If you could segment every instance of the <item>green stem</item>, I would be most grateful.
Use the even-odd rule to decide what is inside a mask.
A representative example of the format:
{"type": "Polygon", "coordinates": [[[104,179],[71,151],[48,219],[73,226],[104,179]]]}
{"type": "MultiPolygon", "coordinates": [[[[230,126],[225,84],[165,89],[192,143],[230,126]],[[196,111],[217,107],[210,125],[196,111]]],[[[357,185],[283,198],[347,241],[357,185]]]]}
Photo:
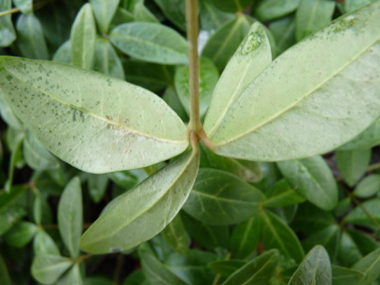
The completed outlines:
{"type": "Polygon", "coordinates": [[[17,13],[21,11],[17,8],[15,8],[13,9],[1,12],[0,13],[0,17],[8,15],[15,13],[17,13]]]}
{"type": "Polygon", "coordinates": [[[198,49],[198,0],[186,0],[186,8],[187,30],[188,45],[189,55],[189,79],[190,101],[190,121],[188,127],[188,134],[192,131],[196,133],[203,129],[200,119],[199,100],[199,70],[200,72],[198,49]]]}

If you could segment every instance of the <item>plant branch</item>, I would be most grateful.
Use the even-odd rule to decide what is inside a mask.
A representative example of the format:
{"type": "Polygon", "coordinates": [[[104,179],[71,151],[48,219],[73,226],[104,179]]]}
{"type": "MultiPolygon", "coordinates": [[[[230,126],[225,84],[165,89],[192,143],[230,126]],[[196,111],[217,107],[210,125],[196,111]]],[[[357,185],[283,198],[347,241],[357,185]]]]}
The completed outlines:
{"type": "Polygon", "coordinates": [[[195,131],[193,132],[197,133],[202,129],[202,125],[200,120],[199,99],[199,70],[200,72],[198,49],[198,0],[186,0],[186,8],[187,30],[188,45],[189,55],[189,79],[190,101],[191,104],[190,109],[190,121],[188,127],[188,132],[195,131]]]}
{"type": "Polygon", "coordinates": [[[115,285],[119,284],[120,275],[124,260],[124,259],[123,255],[119,253],[117,256],[116,261],[116,267],[114,273],[113,284],[115,285]]]}
{"type": "Polygon", "coordinates": [[[21,11],[17,8],[15,8],[13,9],[1,12],[0,13],[0,17],[8,15],[15,13],[17,13],[21,11]]]}

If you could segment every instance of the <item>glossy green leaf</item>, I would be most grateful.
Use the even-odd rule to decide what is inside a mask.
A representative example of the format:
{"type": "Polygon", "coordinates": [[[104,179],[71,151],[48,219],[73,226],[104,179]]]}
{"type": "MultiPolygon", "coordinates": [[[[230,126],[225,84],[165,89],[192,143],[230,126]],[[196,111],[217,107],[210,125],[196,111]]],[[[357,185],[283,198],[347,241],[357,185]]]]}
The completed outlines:
{"type": "Polygon", "coordinates": [[[248,32],[250,28],[251,24],[250,20],[244,16],[240,16],[226,23],[216,30],[214,34],[210,37],[202,51],[202,56],[207,57],[212,60],[219,70],[221,72],[234,54],[239,45],[245,36],[248,32]]]}
{"type": "Polygon", "coordinates": [[[334,265],[332,265],[332,284],[335,285],[357,285],[361,279],[363,279],[365,275],[361,272],[347,268],[342,267],[334,265]]]}
{"type": "Polygon", "coordinates": [[[70,252],[70,256],[74,259],[78,257],[79,253],[78,243],[82,232],[83,216],[82,193],[79,177],[74,177],[67,185],[64,191],[61,196],[58,207],[58,225],[61,236],[64,243],[66,247],[70,252]]]}
{"type": "Polygon", "coordinates": [[[274,273],[276,267],[279,259],[279,254],[278,250],[274,249],[269,251],[268,251],[259,256],[255,258],[239,269],[228,278],[223,284],[224,285],[244,284],[257,285],[267,285],[270,279],[274,273]]]}
{"type": "Polygon", "coordinates": [[[73,65],[88,70],[92,69],[94,62],[95,51],[96,37],[96,29],[94,17],[91,5],[87,2],[81,9],[77,15],[74,22],[72,26],[70,39],[71,45],[71,56],[73,65]]]}
{"type": "Polygon", "coordinates": [[[8,271],[5,263],[1,255],[0,256],[0,283],[3,285],[11,285],[11,279],[10,279],[8,271]]]}
{"type": "Polygon", "coordinates": [[[278,56],[286,50],[296,43],[295,34],[295,22],[294,17],[289,16],[278,20],[271,22],[269,28],[274,38],[276,43],[275,46],[275,53],[274,57],[278,56]]]}
{"type": "Polygon", "coordinates": [[[201,0],[199,3],[199,11],[200,25],[200,29],[206,31],[213,32],[220,27],[225,23],[228,21],[232,20],[235,16],[231,13],[227,13],[220,10],[216,8],[212,1],[213,0],[201,0]]]}
{"type": "Polygon", "coordinates": [[[330,23],[335,9],[335,2],[326,0],[301,0],[300,4],[297,10],[295,20],[296,18],[296,37],[297,41],[300,41],[311,34],[330,23]]]}
{"type": "Polygon", "coordinates": [[[21,221],[10,229],[4,236],[5,241],[11,246],[19,248],[23,247],[30,242],[37,232],[38,228],[35,224],[29,222],[21,221]]]}
{"type": "Polygon", "coordinates": [[[187,283],[172,273],[152,255],[144,251],[142,258],[142,266],[145,276],[150,284],[161,285],[167,284],[186,285],[187,283]]]}
{"type": "Polygon", "coordinates": [[[52,223],[52,212],[48,203],[45,197],[38,192],[35,195],[33,203],[33,217],[36,224],[41,225],[51,225],[52,223]]]}
{"type": "Polygon", "coordinates": [[[188,241],[180,215],[177,215],[165,228],[162,232],[163,237],[170,247],[171,247],[177,252],[181,254],[185,254],[187,250],[188,245],[188,241]]]}
{"type": "Polygon", "coordinates": [[[374,195],[380,191],[380,175],[378,174],[373,174],[366,177],[358,183],[358,184],[353,192],[354,195],[360,198],[368,198],[374,195]]]}
{"type": "Polygon", "coordinates": [[[228,0],[212,0],[215,6],[219,9],[223,11],[229,12],[233,12],[234,13],[243,11],[248,5],[252,3],[252,0],[232,0],[234,1],[228,0]]]}
{"type": "Polygon", "coordinates": [[[246,220],[255,215],[259,208],[260,204],[263,200],[264,196],[259,190],[237,177],[226,172],[212,169],[200,169],[196,181],[188,199],[183,208],[191,216],[205,223],[216,225],[226,225],[235,224],[246,220]]]}
{"type": "Polygon", "coordinates": [[[243,259],[248,257],[252,255],[256,251],[256,247],[260,237],[261,231],[261,225],[260,220],[258,216],[254,216],[248,220],[236,226],[232,234],[231,241],[231,250],[233,258],[243,259]]]}
{"type": "Polygon", "coordinates": [[[299,240],[291,228],[286,224],[278,217],[274,214],[268,211],[262,211],[260,214],[262,232],[261,233],[261,239],[266,249],[277,248],[281,253],[287,257],[292,258],[297,262],[301,262],[304,256],[304,251],[301,245],[299,240]]]}
{"type": "Polygon", "coordinates": [[[55,53],[53,57],[52,61],[60,63],[71,64],[72,64],[71,55],[71,44],[70,40],[68,40],[61,45],[55,53]]]}
{"type": "MultiPolygon", "coordinates": [[[[16,34],[12,21],[10,13],[9,15],[5,15],[1,17],[0,18],[0,47],[6,47],[12,44],[16,39],[16,34]]],[[[4,0],[0,2],[0,12],[11,10],[12,6],[12,0],[4,0]]]]}
{"type": "Polygon", "coordinates": [[[378,249],[367,255],[360,260],[351,267],[353,269],[365,273],[365,277],[356,285],[366,285],[371,283],[372,282],[379,276],[380,272],[380,249],[378,249]]]}
{"type": "Polygon", "coordinates": [[[109,26],[114,15],[119,4],[120,0],[106,0],[108,1],[100,0],[91,0],[90,2],[101,34],[106,34],[108,31],[109,26]]]}
{"type": "Polygon", "coordinates": [[[311,235],[302,241],[302,244],[305,251],[310,251],[314,246],[319,245],[323,246],[328,254],[331,261],[334,262],[338,251],[338,244],[340,236],[340,227],[337,225],[332,225],[328,227],[311,235]]]}
{"type": "Polygon", "coordinates": [[[176,160],[147,179],[134,189],[123,194],[83,235],[80,242],[80,248],[87,252],[98,253],[105,253],[129,249],[151,238],[160,232],[168,225],[178,212],[186,200],[193,185],[198,171],[199,159],[199,150],[195,149],[182,155],[176,160]]]}
{"type": "Polygon", "coordinates": [[[188,118],[186,112],[183,107],[180,101],[179,100],[178,95],[176,92],[175,88],[171,86],[169,86],[162,97],[165,102],[171,107],[184,122],[188,121],[188,118]]]}
{"type": "Polygon", "coordinates": [[[169,158],[183,152],[187,147],[185,126],[175,113],[160,99],[154,94],[125,82],[95,73],[60,64],[3,57],[0,61],[0,88],[7,97],[12,100],[17,113],[37,138],[48,150],[76,167],[88,172],[101,173],[147,166],[169,158]],[[23,86],[24,98],[19,97],[19,93],[12,90],[13,86],[23,86]],[[21,83],[26,80],[35,80],[34,84],[21,83]],[[51,120],[52,110],[59,120],[51,120]],[[39,110],[38,115],[29,110],[39,110]],[[23,112],[26,107],[29,112],[23,112]]]}
{"type": "MultiPolygon", "coordinates": [[[[363,211],[361,207],[357,207],[347,215],[343,220],[347,223],[352,223],[354,224],[372,227],[376,226],[374,224],[364,211],[363,211]]],[[[380,221],[380,198],[373,198],[362,203],[362,205],[371,216],[379,223],[380,221]]]]}
{"type": "Polygon", "coordinates": [[[183,222],[186,230],[189,234],[193,240],[194,240],[199,244],[207,248],[208,249],[213,251],[218,248],[228,248],[230,245],[230,241],[229,230],[228,226],[216,226],[203,223],[193,218],[182,211],[181,216],[183,222]]]}
{"type": "Polygon", "coordinates": [[[349,186],[353,186],[364,174],[368,165],[369,165],[371,157],[371,149],[362,149],[364,150],[341,151],[336,151],[335,153],[336,161],[337,165],[345,180],[349,186]]]}
{"type": "Polygon", "coordinates": [[[36,138],[32,133],[28,131],[26,135],[25,139],[23,143],[23,151],[25,160],[29,167],[36,170],[41,170],[56,169],[60,167],[59,161],[48,151],[45,148],[36,138]]]}
{"type": "Polygon", "coordinates": [[[19,130],[24,130],[24,127],[22,123],[15,113],[11,106],[11,105],[1,91],[0,92],[0,109],[1,117],[7,124],[8,125],[14,129],[19,130]]]}
{"type": "Polygon", "coordinates": [[[261,0],[256,2],[253,11],[253,16],[259,20],[264,21],[273,20],[284,16],[296,10],[301,0],[289,0],[285,1],[281,0],[261,0]]]}
{"type": "Polygon", "coordinates": [[[37,255],[55,255],[59,256],[60,252],[52,237],[43,230],[39,230],[35,236],[33,243],[34,254],[37,255]]]}
{"type": "MultiPolygon", "coordinates": [[[[210,104],[211,100],[212,94],[217,83],[219,78],[219,74],[218,70],[210,59],[202,57],[200,61],[199,98],[200,110],[200,116],[203,117],[207,110],[210,104]]],[[[177,66],[175,74],[175,79],[174,81],[176,90],[178,94],[179,99],[188,115],[190,117],[190,100],[189,77],[189,66],[177,66]]]]}
{"type": "Polygon", "coordinates": [[[348,150],[363,149],[370,148],[380,143],[380,117],[363,132],[359,135],[349,142],[340,147],[339,146],[339,150],[348,150]]]}
{"type": "Polygon", "coordinates": [[[336,183],[332,173],[329,167],[322,157],[316,156],[300,160],[286,161],[277,163],[282,173],[288,182],[298,194],[304,197],[312,203],[325,210],[330,210],[334,208],[338,201],[338,191],[336,183]]]}
{"type": "Polygon", "coordinates": [[[264,203],[266,207],[282,207],[289,206],[301,203],[305,201],[305,199],[296,192],[295,191],[289,184],[285,179],[283,179],[279,181],[266,193],[267,198],[264,203]]]}
{"type": "Polygon", "coordinates": [[[161,9],[166,17],[172,22],[179,28],[184,31],[186,31],[186,8],[185,1],[179,0],[154,0],[154,1],[161,9]]]}
{"type": "Polygon", "coordinates": [[[186,254],[182,255],[178,253],[172,253],[169,257],[165,259],[165,265],[170,271],[189,284],[211,284],[216,276],[214,272],[208,268],[208,264],[218,259],[217,255],[213,253],[199,250],[192,250],[188,250],[186,254]]]}
{"type": "Polygon", "coordinates": [[[101,175],[92,175],[89,177],[88,184],[89,191],[90,195],[95,203],[98,203],[103,197],[107,188],[108,184],[108,175],[103,174],[101,175]]]}
{"type": "Polygon", "coordinates": [[[45,39],[40,21],[32,14],[24,14],[19,17],[16,25],[17,35],[17,44],[23,56],[31,59],[35,59],[48,60],[49,56],[45,39]]]}
{"type": "Polygon", "coordinates": [[[376,1],[370,5],[349,15],[339,19],[307,40],[301,42],[276,59],[263,73],[242,92],[231,106],[228,112],[219,119],[221,123],[218,128],[211,133],[206,130],[213,144],[214,151],[218,154],[230,157],[250,160],[267,161],[301,158],[327,152],[350,140],[361,132],[379,117],[380,104],[379,91],[379,82],[374,75],[379,73],[380,47],[378,43],[380,36],[380,2],[376,1]],[[331,54],[331,50],[338,51],[331,54]]]}
{"type": "Polygon", "coordinates": [[[110,38],[111,42],[122,51],[134,58],[150,62],[166,64],[185,64],[188,62],[187,47],[187,42],[183,37],[174,30],[166,26],[160,24],[143,22],[137,22],[135,23],[129,23],[120,25],[113,29],[110,38]]]}
{"type": "Polygon", "coordinates": [[[288,284],[291,285],[317,284],[332,285],[332,271],[330,262],[329,257],[326,251],[323,246],[317,245],[308,253],[292,277],[288,284]]]}
{"type": "Polygon", "coordinates": [[[95,45],[95,53],[94,70],[105,74],[114,77],[124,80],[124,72],[122,64],[115,50],[108,40],[103,38],[97,38],[95,45]]]}
{"type": "Polygon", "coordinates": [[[223,261],[219,261],[211,262],[209,265],[210,268],[215,271],[222,276],[227,278],[246,264],[248,262],[241,260],[221,260],[223,261]]]}
{"type": "Polygon", "coordinates": [[[83,285],[83,282],[80,271],[79,265],[78,263],[74,265],[73,266],[73,267],[59,279],[56,285],[73,285],[71,284],[79,285],[83,285]]]}
{"type": "Polygon", "coordinates": [[[13,2],[18,9],[24,14],[28,14],[32,12],[33,10],[33,0],[13,0],[13,2]]]}
{"type": "Polygon", "coordinates": [[[148,7],[147,9],[143,3],[138,3],[135,5],[134,12],[134,17],[136,22],[147,22],[158,23],[160,22],[151,11],[149,11],[148,7]]]}
{"type": "Polygon", "coordinates": [[[31,272],[34,278],[39,282],[43,284],[50,284],[55,283],[62,274],[72,265],[72,261],[68,258],[54,255],[38,255],[34,258],[31,269],[31,272]]]}

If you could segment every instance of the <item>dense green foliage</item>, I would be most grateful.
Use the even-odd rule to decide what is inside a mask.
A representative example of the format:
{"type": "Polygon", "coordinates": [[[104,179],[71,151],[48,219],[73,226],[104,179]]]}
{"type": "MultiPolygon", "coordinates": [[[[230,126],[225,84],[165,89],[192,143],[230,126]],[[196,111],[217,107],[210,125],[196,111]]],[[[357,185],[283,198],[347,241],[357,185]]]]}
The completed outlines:
{"type": "Polygon", "coordinates": [[[191,69],[186,28],[195,24],[186,19],[186,0],[37,0],[0,0],[0,100],[1,126],[0,162],[0,284],[109,284],[238,285],[243,284],[268,285],[371,285],[380,285],[380,162],[380,0],[255,0],[199,0],[199,111],[204,128],[204,134],[186,126],[195,113],[190,107],[194,99],[189,83],[191,69]]]}

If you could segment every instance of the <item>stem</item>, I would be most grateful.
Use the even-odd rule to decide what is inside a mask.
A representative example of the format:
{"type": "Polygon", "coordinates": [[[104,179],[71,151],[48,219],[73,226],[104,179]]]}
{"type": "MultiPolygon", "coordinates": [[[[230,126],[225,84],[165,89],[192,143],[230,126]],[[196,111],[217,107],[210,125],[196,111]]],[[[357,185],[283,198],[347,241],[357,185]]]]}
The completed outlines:
{"type": "Polygon", "coordinates": [[[74,262],[79,264],[80,263],[89,258],[93,256],[93,254],[85,254],[87,255],[82,255],[77,258],[74,262]]]}
{"type": "Polygon", "coordinates": [[[186,8],[187,30],[188,43],[189,57],[189,80],[190,100],[191,104],[190,109],[190,121],[188,127],[189,132],[193,131],[197,134],[202,128],[200,119],[199,100],[199,70],[198,39],[198,0],[186,0],[186,8]]]}
{"type": "Polygon", "coordinates": [[[123,255],[119,253],[117,256],[116,265],[116,267],[114,273],[114,277],[113,284],[115,285],[119,284],[120,275],[124,260],[124,259],[123,255]]]}
{"type": "Polygon", "coordinates": [[[15,13],[17,13],[21,11],[17,8],[15,8],[13,9],[1,12],[0,13],[0,17],[8,15],[15,13]]]}

